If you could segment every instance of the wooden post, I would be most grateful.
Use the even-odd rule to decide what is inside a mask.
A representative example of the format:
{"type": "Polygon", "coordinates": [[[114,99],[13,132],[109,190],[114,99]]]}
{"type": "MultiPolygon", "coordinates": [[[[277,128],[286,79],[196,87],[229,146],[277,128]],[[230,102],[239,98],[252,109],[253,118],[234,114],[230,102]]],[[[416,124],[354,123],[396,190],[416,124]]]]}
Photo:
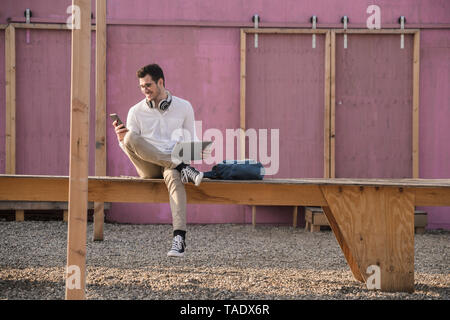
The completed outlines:
{"type": "Polygon", "coordinates": [[[419,178],[419,102],[419,93],[420,83],[419,79],[420,65],[420,31],[414,32],[413,64],[413,109],[412,122],[413,133],[412,142],[413,143],[412,150],[412,159],[413,169],[412,178],[419,178]]]}
{"type": "Polygon", "coordinates": [[[15,213],[15,217],[16,221],[22,222],[23,220],[24,222],[24,210],[16,210],[15,213]]]}
{"type": "Polygon", "coordinates": [[[80,29],[72,28],[71,83],[71,109],[70,142],[69,185],[69,210],[66,277],[66,299],[71,300],[85,299],[86,259],[86,235],[88,192],[88,157],[89,123],[90,82],[91,44],[91,0],[73,0],[73,5],[79,7],[80,17],[75,16],[75,19],[80,19],[80,29]]]}
{"type": "Polygon", "coordinates": [[[252,226],[255,227],[256,225],[256,206],[252,206],[252,226]]]}
{"type": "Polygon", "coordinates": [[[294,206],[293,211],[293,228],[296,228],[297,226],[298,211],[298,207],[296,206],[294,206]]]}
{"type": "Polygon", "coordinates": [[[15,123],[16,109],[16,79],[15,44],[15,29],[13,25],[8,25],[5,31],[5,53],[6,75],[6,134],[5,138],[6,142],[5,150],[6,154],[6,166],[5,170],[7,174],[15,174],[16,169],[15,166],[16,142],[16,127],[15,123]]]}
{"type": "Polygon", "coordinates": [[[245,31],[241,28],[240,37],[240,130],[240,158],[245,160],[245,132],[246,128],[245,121],[246,120],[245,115],[246,91],[246,35],[245,31]]]}
{"type": "Polygon", "coordinates": [[[330,78],[331,76],[330,83],[330,171],[329,178],[335,178],[335,106],[336,108],[335,101],[335,83],[336,75],[335,77],[336,54],[336,35],[335,31],[331,31],[331,46],[330,53],[331,57],[330,62],[330,78]]]}
{"type": "MultiPolygon", "coordinates": [[[[95,135],[96,144],[95,153],[95,176],[106,176],[106,0],[96,0],[96,81],[96,112],[95,135]]],[[[102,241],[104,237],[103,235],[104,217],[104,203],[100,202],[94,202],[94,224],[93,241],[102,241]]]]}
{"type": "MultiPolygon", "coordinates": [[[[15,119],[16,115],[16,81],[15,36],[15,27],[12,25],[8,25],[5,31],[5,50],[6,84],[5,88],[6,90],[6,114],[5,121],[6,119],[5,152],[6,154],[5,173],[10,174],[16,174],[16,123],[15,119]]],[[[16,221],[24,221],[24,210],[16,210],[15,215],[16,221]]]]}
{"type": "Polygon", "coordinates": [[[331,77],[330,62],[331,39],[330,32],[327,31],[325,41],[325,73],[324,80],[325,78],[324,91],[324,96],[325,105],[324,116],[324,178],[330,178],[330,141],[331,137],[330,130],[330,85],[331,77]]]}

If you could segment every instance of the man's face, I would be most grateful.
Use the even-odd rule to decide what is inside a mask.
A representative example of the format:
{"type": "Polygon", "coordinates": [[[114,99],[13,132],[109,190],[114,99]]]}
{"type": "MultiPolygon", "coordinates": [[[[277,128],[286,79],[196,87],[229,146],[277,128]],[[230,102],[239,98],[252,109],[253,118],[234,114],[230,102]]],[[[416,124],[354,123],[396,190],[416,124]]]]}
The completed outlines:
{"type": "Polygon", "coordinates": [[[143,94],[145,95],[148,100],[154,100],[161,95],[162,89],[162,84],[163,80],[159,79],[158,83],[155,83],[150,75],[147,75],[143,78],[139,78],[139,85],[143,94]]]}

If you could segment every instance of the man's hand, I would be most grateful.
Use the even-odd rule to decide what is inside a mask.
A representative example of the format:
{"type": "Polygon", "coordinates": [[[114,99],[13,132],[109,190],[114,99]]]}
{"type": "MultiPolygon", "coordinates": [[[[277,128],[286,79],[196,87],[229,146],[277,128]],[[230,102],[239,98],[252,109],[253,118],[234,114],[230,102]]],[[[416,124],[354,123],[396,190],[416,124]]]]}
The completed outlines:
{"type": "Polygon", "coordinates": [[[211,144],[206,147],[206,148],[202,150],[202,160],[210,157],[212,152],[212,144],[211,144]]]}
{"type": "Polygon", "coordinates": [[[116,134],[119,141],[120,142],[122,142],[126,133],[126,132],[130,131],[124,126],[123,122],[121,125],[117,126],[117,121],[115,121],[114,120],[113,125],[115,129],[116,134]]]}

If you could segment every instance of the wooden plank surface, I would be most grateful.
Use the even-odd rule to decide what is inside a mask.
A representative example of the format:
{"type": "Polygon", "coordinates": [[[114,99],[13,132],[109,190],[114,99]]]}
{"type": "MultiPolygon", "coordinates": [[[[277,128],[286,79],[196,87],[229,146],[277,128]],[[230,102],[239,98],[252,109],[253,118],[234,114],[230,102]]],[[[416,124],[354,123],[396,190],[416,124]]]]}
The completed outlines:
{"type": "Polygon", "coordinates": [[[66,290],[65,294],[66,300],[78,300],[85,299],[86,259],[86,241],[88,186],[88,165],[89,123],[90,83],[91,49],[91,0],[73,0],[73,5],[80,7],[80,29],[72,29],[71,103],[70,146],[69,185],[69,208],[67,254],[66,290]],[[77,281],[70,282],[72,275],[76,277],[77,281]]]}
{"type": "MultiPolygon", "coordinates": [[[[204,178],[202,184],[284,184],[288,185],[292,184],[299,185],[342,185],[365,186],[386,186],[424,188],[446,188],[450,187],[450,179],[412,179],[408,178],[402,179],[376,179],[366,178],[362,179],[356,178],[288,178],[265,178],[262,180],[226,180],[210,179],[204,178]]],[[[11,174],[0,174],[0,185],[8,183],[14,183],[14,180],[21,181],[62,181],[67,180],[68,176],[48,175],[33,175],[11,174]]],[[[163,179],[145,179],[135,176],[89,176],[88,179],[92,182],[102,181],[111,182],[132,182],[136,184],[164,183],[163,179]]]]}
{"type": "MultiPolygon", "coordinates": [[[[412,189],[415,193],[415,206],[450,206],[450,179],[265,179],[260,181],[210,180],[205,179],[200,186],[186,185],[188,203],[235,204],[264,205],[297,205],[320,206],[328,204],[320,193],[319,186],[389,186],[407,189],[412,189]]],[[[168,202],[167,189],[162,179],[142,179],[135,177],[89,177],[89,201],[114,202],[168,202]]],[[[68,176],[46,176],[12,175],[0,174],[0,200],[19,201],[68,201],[68,176]]]]}

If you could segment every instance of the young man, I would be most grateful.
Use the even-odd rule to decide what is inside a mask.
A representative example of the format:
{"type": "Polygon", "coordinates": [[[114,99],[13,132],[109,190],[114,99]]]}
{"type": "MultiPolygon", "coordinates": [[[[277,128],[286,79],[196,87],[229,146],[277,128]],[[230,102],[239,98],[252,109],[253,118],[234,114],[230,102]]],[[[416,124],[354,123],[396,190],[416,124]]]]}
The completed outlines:
{"type": "Polygon", "coordinates": [[[187,101],[172,95],[165,87],[165,79],[162,69],[156,64],[151,64],[141,68],[137,72],[140,88],[145,98],[130,108],[127,116],[126,129],[124,124],[117,125],[115,120],[113,125],[121,147],[128,156],[136,168],[137,172],[141,178],[159,178],[163,177],[168,189],[173,222],[173,241],[172,246],[167,256],[183,257],[185,253],[186,241],[186,194],[184,184],[190,182],[198,186],[202,181],[203,173],[182,162],[171,154],[177,141],[196,141],[194,113],[191,104],[187,101]]]}

